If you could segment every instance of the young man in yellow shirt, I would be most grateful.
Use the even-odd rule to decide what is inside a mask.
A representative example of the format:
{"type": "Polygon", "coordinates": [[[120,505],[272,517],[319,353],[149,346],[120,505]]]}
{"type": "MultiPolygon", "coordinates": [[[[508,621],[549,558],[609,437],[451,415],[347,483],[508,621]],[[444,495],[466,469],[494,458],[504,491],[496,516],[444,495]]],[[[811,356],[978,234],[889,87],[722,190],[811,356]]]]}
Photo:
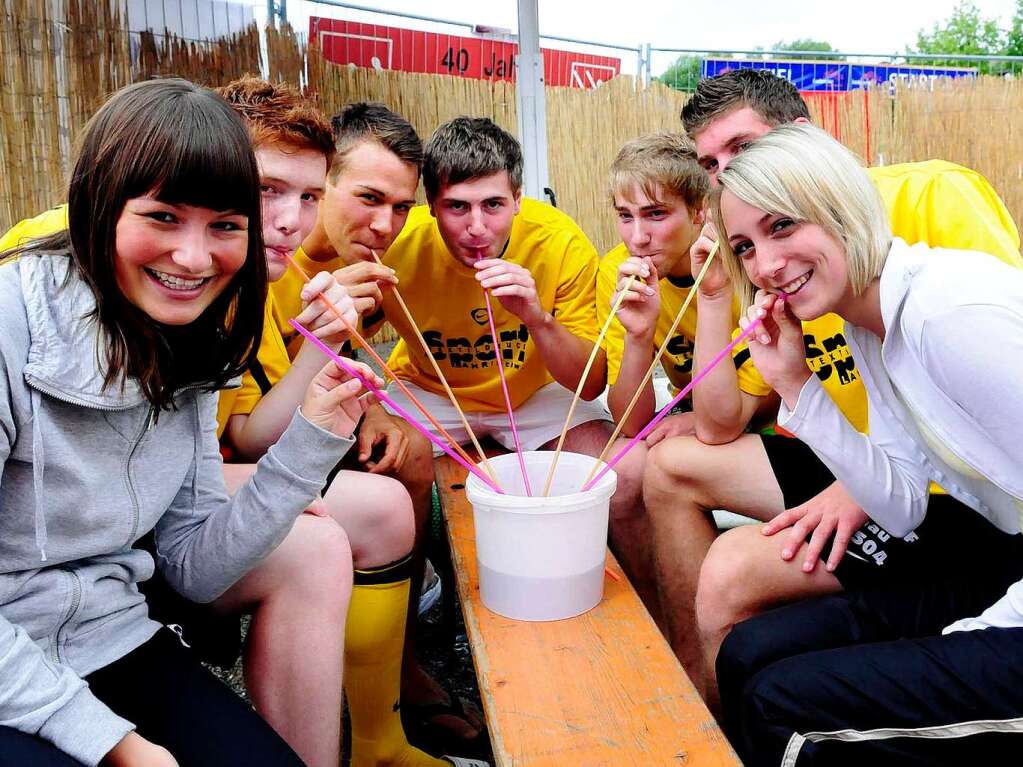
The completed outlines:
{"type": "MultiPolygon", "coordinates": [[[[710,186],[706,174],[698,164],[694,144],[682,134],[662,132],[641,137],[624,144],[610,168],[609,187],[622,242],[601,259],[597,277],[597,316],[602,327],[617,299],[632,277],[636,277],[604,339],[608,370],[608,406],[615,422],[619,422],[638,390],[657,350],[663,345],[695,282],[688,253],[703,225],[703,206],[710,186]]],[[[650,526],[640,500],[633,508],[627,525],[618,524],[618,537],[631,536],[628,546],[618,545],[620,560],[623,552],[632,559],[623,562],[636,589],[655,618],[661,615],[654,582],[650,526]]],[[[691,301],[668,341],[660,363],[672,387],[682,389],[690,380],[696,331],[696,302],[691,301]]],[[[668,436],[693,433],[693,416],[688,400],[680,413],[668,416],[615,467],[619,478],[631,483],[641,481],[648,449],[668,436]]],[[[657,412],[653,382],[645,383],[619,438],[619,447],[646,425],[657,412]]]]}
{"type": "MultiPolygon", "coordinates": [[[[424,185],[429,205],[412,211],[405,228],[383,260],[397,275],[401,293],[477,436],[490,435],[508,449],[514,448],[497,366],[502,364],[523,450],[543,449],[556,440],[597,333],[594,300],[597,254],[585,235],[569,217],[546,204],[521,197],[522,157],[517,140],[486,118],[458,118],[439,127],[425,146],[424,185]],[[483,290],[491,291],[497,342],[491,336],[483,290]]],[[[424,352],[389,291],[384,293],[384,314],[402,337],[388,363],[455,439],[469,438],[424,352]]],[[[564,449],[593,453],[606,431],[606,411],[592,400],[603,391],[605,376],[604,354],[589,373],[564,449]]],[[[399,404],[412,407],[399,392],[394,393],[399,404]]]]}
{"type": "MultiPolygon", "coordinates": [[[[402,231],[414,203],[422,159],[422,145],[412,125],[380,103],[351,103],[332,119],[337,151],[315,225],[294,258],[307,273],[332,272],[335,279],[347,288],[360,315],[363,337],[370,337],[383,321],[382,304],[398,281],[392,269],[373,262],[373,252],[382,257],[402,231]]],[[[442,752],[478,753],[489,747],[481,716],[440,685],[419,666],[414,649],[415,621],[409,621],[402,677],[401,714],[411,737],[425,748],[442,752]]],[[[372,473],[387,473],[400,478],[411,496],[415,511],[417,543],[423,540],[430,513],[433,476],[431,443],[403,420],[378,407],[368,412],[358,432],[359,459],[372,473]]],[[[275,306],[275,323],[292,354],[305,349],[287,320],[301,311],[302,276],[291,269],[270,287],[275,306]]],[[[411,592],[418,595],[423,573],[422,552],[417,544],[411,592]]]]}
{"type": "MultiPolygon", "coordinates": [[[[964,536],[980,541],[992,538],[990,526],[948,496],[933,495],[926,523],[907,539],[897,540],[872,523],[807,445],[783,435],[743,434],[754,414],[777,406],[776,395],[764,383],[744,352],[739,352],[733,365],[719,365],[694,391],[695,436],[667,439],[650,451],[643,493],[654,531],[656,573],[673,648],[698,687],[716,702],[714,664],[721,641],[735,623],[781,603],[873,584],[918,579],[962,561],[959,544],[964,536]],[[727,509],[768,522],[766,527],[741,527],[718,538],[710,510],[727,509]],[[797,554],[807,537],[810,541],[801,557],[797,554]]],[[[982,176],[942,160],[871,169],[870,175],[883,197],[895,236],[931,245],[986,252],[1020,266],[1019,234],[1002,202],[982,176]]],[[[809,120],[807,107],[792,84],[765,72],[738,70],[703,82],[683,111],[683,122],[713,183],[716,172],[749,143],[781,123],[809,120]]],[[[844,338],[842,320],[829,315],[803,325],[808,364],[853,425],[866,431],[866,396],[844,338]]],[[[733,291],[721,267],[713,264],[699,290],[695,369],[701,369],[733,336],[733,291]]],[[[709,226],[692,249],[693,270],[701,268],[716,235],[709,226]]]]}

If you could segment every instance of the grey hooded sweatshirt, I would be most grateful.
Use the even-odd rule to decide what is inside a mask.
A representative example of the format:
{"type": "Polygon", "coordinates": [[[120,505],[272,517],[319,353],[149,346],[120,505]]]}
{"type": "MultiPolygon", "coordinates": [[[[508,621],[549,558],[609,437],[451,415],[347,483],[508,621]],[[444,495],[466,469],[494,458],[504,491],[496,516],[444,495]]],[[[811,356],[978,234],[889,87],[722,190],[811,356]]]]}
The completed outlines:
{"type": "Polygon", "coordinates": [[[153,575],[153,557],[131,545],[154,528],[158,567],[178,592],[200,603],[214,600],[281,542],[323,484],[330,470],[353,443],[312,425],[298,413],[280,440],[259,463],[255,476],[231,498],[226,494],[216,433],[216,394],[196,388],[182,390],[175,398],[176,409],[156,414],[134,381],[105,388],[97,361],[105,359],[98,324],[86,317],[95,307],[90,289],[75,275],[65,284],[71,260],[65,255],[30,255],[0,266],[0,455],[4,465],[0,481],[0,724],[40,737],[86,765],[94,765],[134,727],[93,696],[82,677],[128,654],[153,636],[161,625],[151,620],[137,584],[153,575]]]}

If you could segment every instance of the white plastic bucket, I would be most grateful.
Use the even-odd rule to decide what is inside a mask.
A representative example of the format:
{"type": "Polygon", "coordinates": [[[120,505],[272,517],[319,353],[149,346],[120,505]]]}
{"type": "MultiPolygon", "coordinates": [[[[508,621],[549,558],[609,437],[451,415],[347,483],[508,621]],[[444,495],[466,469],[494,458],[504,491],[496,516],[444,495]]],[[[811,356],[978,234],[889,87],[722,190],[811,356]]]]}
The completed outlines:
{"type": "Polygon", "coordinates": [[[549,496],[540,498],[554,453],[550,451],[524,452],[524,459],[534,497],[526,497],[517,455],[512,452],[489,460],[506,495],[499,494],[473,475],[469,475],[465,491],[473,507],[481,601],[495,613],[518,620],[541,621],[564,619],[584,613],[598,604],[602,598],[610,499],[618,481],[614,472],[609,470],[591,490],[579,492],[596,459],[585,455],[563,452],[560,456],[549,496]]]}

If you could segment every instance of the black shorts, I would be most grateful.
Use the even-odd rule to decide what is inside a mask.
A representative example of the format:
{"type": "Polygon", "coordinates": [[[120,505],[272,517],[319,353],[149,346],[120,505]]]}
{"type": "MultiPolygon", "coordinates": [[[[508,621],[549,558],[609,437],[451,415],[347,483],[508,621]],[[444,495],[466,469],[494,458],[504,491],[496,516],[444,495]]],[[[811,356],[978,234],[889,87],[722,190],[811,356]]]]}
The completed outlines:
{"type": "MultiPolygon", "coordinates": [[[[993,562],[1016,559],[1023,551],[1023,535],[1002,532],[980,514],[949,495],[935,494],[930,496],[926,516],[918,528],[903,538],[896,537],[874,522],[870,521],[854,534],[835,574],[846,590],[888,583],[922,581],[946,577],[958,571],[968,573],[988,570],[993,562]]],[[[800,505],[817,495],[835,481],[833,474],[805,443],[795,438],[772,435],[760,435],[771,466],[782,492],[786,510],[800,505]]],[[[820,555],[825,562],[830,551],[830,541],[820,555]]]]}

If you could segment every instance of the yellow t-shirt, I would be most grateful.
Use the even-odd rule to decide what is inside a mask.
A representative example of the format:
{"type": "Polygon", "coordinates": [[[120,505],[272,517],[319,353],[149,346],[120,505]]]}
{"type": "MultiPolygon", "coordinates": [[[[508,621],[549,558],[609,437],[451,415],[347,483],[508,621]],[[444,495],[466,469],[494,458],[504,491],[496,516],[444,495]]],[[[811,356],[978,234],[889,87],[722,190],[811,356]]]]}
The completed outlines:
{"type": "Polygon", "coordinates": [[[264,307],[264,325],[256,360],[243,375],[240,388],[222,389],[219,393],[217,417],[218,427],[217,434],[219,439],[223,434],[232,415],[248,415],[253,411],[260,400],[287,372],[291,363],[285,343],[275,323],[275,307],[274,296],[269,294],[264,307]]]}
{"type": "MultiPolygon", "coordinates": [[[[218,408],[218,438],[223,434],[230,415],[251,413],[264,393],[286,373],[290,363],[284,343],[275,323],[277,313],[272,295],[268,295],[264,310],[264,330],[254,366],[243,375],[241,388],[220,390],[218,408]]],[[[22,220],[0,238],[0,252],[16,247],[30,240],[52,234],[67,227],[67,205],[60,205],[33,218],[22,220]]]]}
{"type": "MultiPolygon", "coordinates": [[[[893,234],[911,244],[922,241],[933,247],[987,252],[1018,268],[1023,266],[1018,229],[1000,198],[983,176],[969,169],[940,160],[867,169],[868,174],[880,193],[889,217],[893,234]]],[[[803,324],[808,364],[822,382],[825,389],[856,429],[865,433],[868,427],[866,394],[844,336],[844,321],[836,315],[829,314],[803,324]]],[[[739,368],[739,386],[744,391],[761,397],[771,390],[747,357],[739,368]]]]}
{"type": "MultiPolygon", "coordinates": [[[[405,227],[384,257],[384,263],[398,273],[399,289],[441,369],[465,411],[501,412],[505,408],[482,290],[473,270],[450,256],[428,207],[419,205],[410,212],[405,227]]],[[[523,198],[503,258],[531,271],[541,305],[575,336],[591,343],[596,339],[595,283],[598,260],[596,251],[581,230],[567,215],[541,202],[523,198]]],[[[493,296],[491,300],[512,405],[516,408],[552,379],[524,324],[493,296]]],[[[384,291],[384,315],[402,337],[387,363],[396,374],[426,390],[443,395],[444,390],[390,291],[384,291]]]]}
{"type": "Polygon", "coordinates": [[[0,253],[23,245],[32,240],[48,236],[67,228],[68,222],[67,205],[65,204],[46,211],[32,218],[22,220],[16,224],[0,238],[0,253]]]}
{"type": "MultiPolygon", "coordinates": [[[[304,307],[300,296],[304,283],[304,277],[290,264],[284,275],[278,280],[270,284],[270,292],[273,298],[274,308],[273,321],[287,346],[298,332],[289,324],[289,320],[299,315],[304,307]]],[[[303,248],[298,248],[293,256],[295,260],[308,275],[312,276],[322,271],[333,271],[346,266],[339,256],[326,261],[315,261],[308,257],[303,248]]]]}
{"type": "MultiPolygon", "coordinates": [[[[697,300],[693,297],[661,359],[662,367],[671,384],[678,390],[687,385],[691,377],[696,330],[697,300]]],[[[653,351],[660,348],[694,282],[693,277],[679,278],[664,277],[660,281],[660,311],[656,322],[653,351]]],[[[622,242],[603,257],[598,267],[596,292],[598,329],[605,323],[610,312],[618,278],[618,267],[630,256],[626,245],[622,242]]],[[[608,384],[613,386],[617,380],[624,351],[626,331],[617,317],[611,324],[602,344],[607,356],[608,384]]],[[[738,323],[739,307],[737,298],[733,307],[733,321],[738,323]]]]}

